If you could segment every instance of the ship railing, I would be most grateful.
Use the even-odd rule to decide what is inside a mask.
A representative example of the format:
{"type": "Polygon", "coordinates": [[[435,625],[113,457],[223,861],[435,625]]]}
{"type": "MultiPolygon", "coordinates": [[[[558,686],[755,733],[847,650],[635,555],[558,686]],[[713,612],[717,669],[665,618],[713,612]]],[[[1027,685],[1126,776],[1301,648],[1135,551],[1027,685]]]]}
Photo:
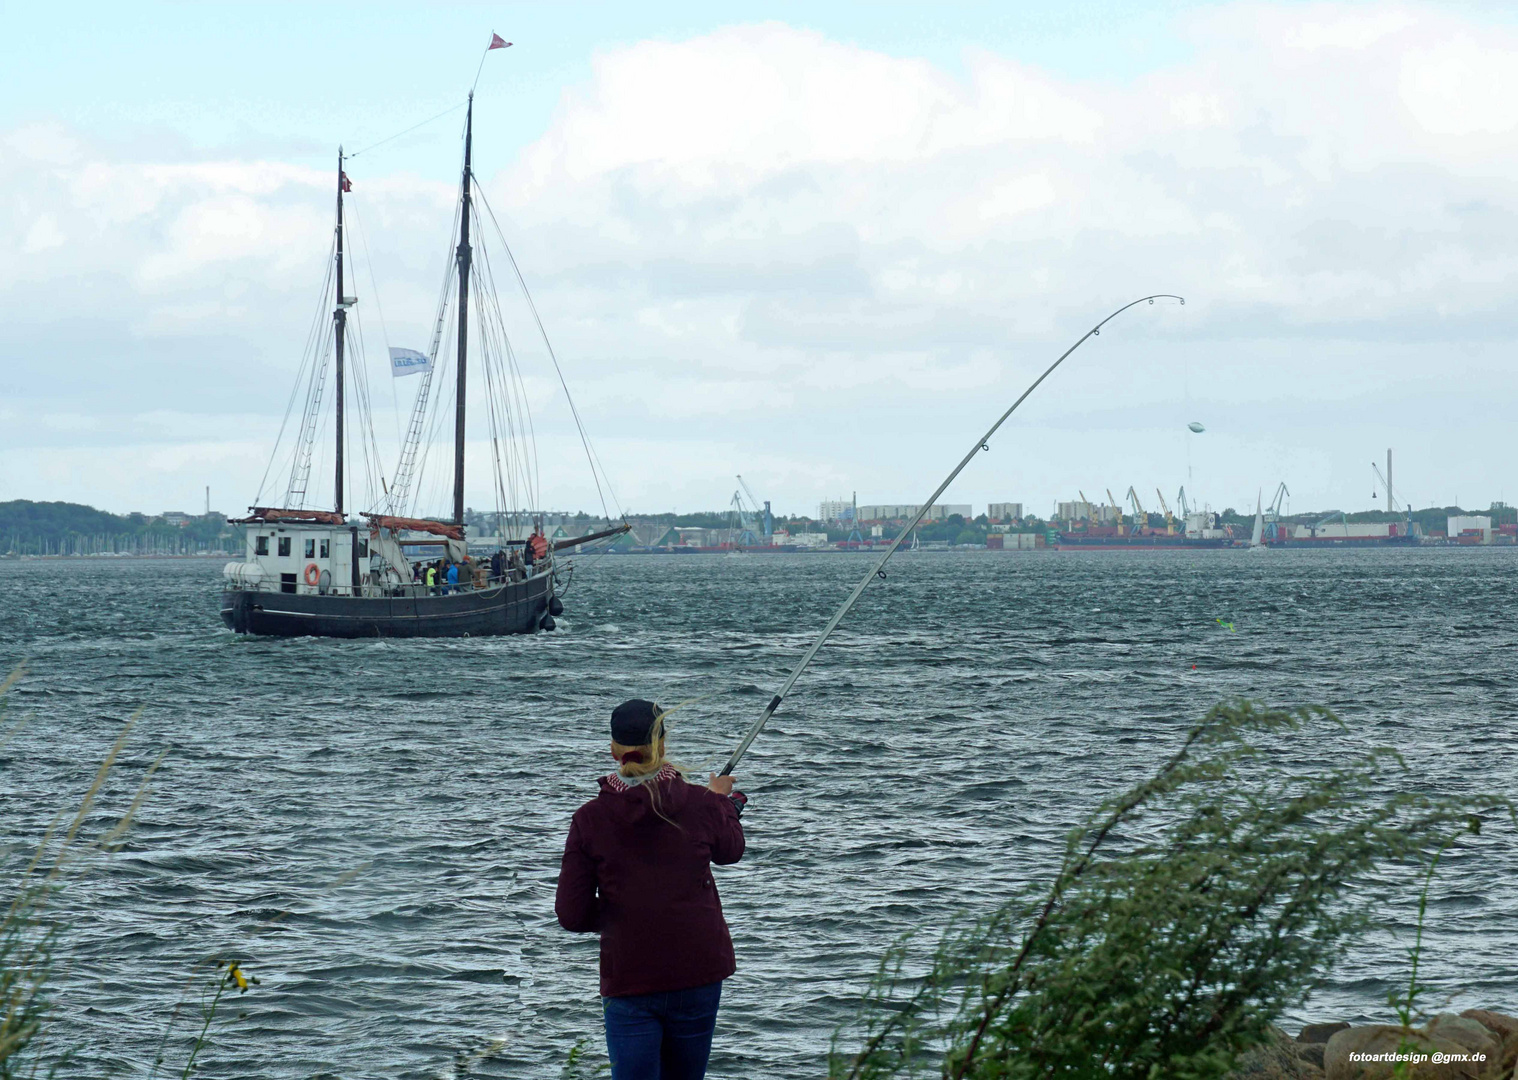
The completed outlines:
{"type": "Polygon", "coordinates": [[[501,576],[487,575],[478,579],[432,585],[415,582],[367,582],[358,586],[333,584],[323,588],[315,588],[301,584],[291,588],[290,583],[263,581],[257,584],[246,583],[236,586],[241,591],[278,594],[320,595],[345,597],[424,597],[496,590],[505,585],[521,582],[548,573],[546,569],[525,575],[511,572],[501,576]]]}

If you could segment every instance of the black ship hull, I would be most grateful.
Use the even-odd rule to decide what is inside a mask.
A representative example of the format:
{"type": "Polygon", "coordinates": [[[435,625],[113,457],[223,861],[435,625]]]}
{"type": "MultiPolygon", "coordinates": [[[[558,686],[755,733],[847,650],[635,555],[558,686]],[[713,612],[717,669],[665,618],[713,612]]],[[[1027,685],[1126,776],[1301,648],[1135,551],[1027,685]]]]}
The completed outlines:
{"type": "Polygon", "coordinates": [[[228,628],[238,633],[283,637],[314,636],[347,638],[428,637],[475,637],[526,634],[553,627],[551,622],[545,623],[553,598],[550,573],[542,573],[526,580],[442,594],[408,586],[392,596],[361,596],[302,594],[250,589],[227,589],[222,594],[221,615],[228,628]]]}

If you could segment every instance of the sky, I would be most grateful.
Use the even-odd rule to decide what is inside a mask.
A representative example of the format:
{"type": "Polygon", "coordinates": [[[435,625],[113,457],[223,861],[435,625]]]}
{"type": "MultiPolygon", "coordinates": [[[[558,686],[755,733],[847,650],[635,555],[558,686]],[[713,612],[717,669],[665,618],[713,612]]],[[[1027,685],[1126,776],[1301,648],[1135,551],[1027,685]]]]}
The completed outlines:
{"type": "MultiPolygon", "coordinates": [[[[1133,308],[1084,345],[1029,400],[944,497],[953,502],[1019,501],[1042,514],[1058,499],[1139,493],[1245,508],[1285,483],[1293,510],[1378,508],[1385,500],[1370,466],[1394,448],[1399,503],[1480,506],[1518,496],[1508,415],[1518,394],[1512,274],[1518,253],[1518,18],[1499,4],[1152,3],[1148,4],[184,4],[9,8],[0,86],[0,313],[9,346],[0,395],[0,497],[77,501],[116,511],[212,508],[233,513],[284,484],[274,453],[327,268],[337,146],[351,154],[354,280],[381,472],[388,474],[416,378],[390,380],[383,346],[426,347],[447,262],[461,151],[462,102],[478,69],[474,172],[526,279],[610,488],[598,495],[555,374],[521,303],[507,305],[533,416],[543,508],[655,512],[726,508],[740,475],[781,513],[812,513],[821,498],[919,502],[1045,366],[1115,307],[1155,292],[1187,298],[1133,308]],[[493,30],[514,47],[482,55],[493,30]]],[[[484,418],[471,432],[468,502],[492,503],[484,418]]],[[[422,512],[443,512],[448,479],[433,469],[422,512]]]]}

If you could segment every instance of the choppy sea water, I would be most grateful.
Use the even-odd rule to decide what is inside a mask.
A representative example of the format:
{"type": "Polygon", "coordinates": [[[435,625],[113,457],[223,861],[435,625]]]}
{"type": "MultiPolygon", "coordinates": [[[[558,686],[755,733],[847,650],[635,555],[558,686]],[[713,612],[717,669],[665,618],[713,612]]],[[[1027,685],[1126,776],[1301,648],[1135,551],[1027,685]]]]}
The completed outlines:
{"type": "MultiPolygon", "coordinates": [[[[558,1076],[577,1039],[600,1051],[595,938],[562,933],[552,914],[553,889],[567,821],[604,771],[607,713],[626,696],[698,701],[671,718],[673,753],[690,764],[720,761],[867,564],[856,555],[581,558],[559,633],[528,638],[419,642],[245,639],[223,630],[217,616],[219,561],[55,561],[0,564],[0,663],[27,662],[6,720],[25,721],[0,750],[0,884],[9,884],[53,815],[74,808],[126,717],[142,710],[89,827],[99,829],[124,809],[148,764],[165,757],[123,849],[81,871],[56,900],[68,924],[61,943],[50,1046],[77,1052],[68,1075],[146,1077],[168,1029],[166,1062],[178,1076],[195,1032],[206,957],[237,957],[262,981],[219,1014],[196,1075],[333,1077],[558,1076]]],[[[1518,550],[901,554],[826,648],[739,769],[749,853],[717,876],[740,965],[725,989],[711,1076],[818,1077],[833,1027],[850,1016],[885,948],[902,934],[990,908],[1013,887],[1046,876],[1067,831],[1103,798],[1149,774],[1194,719],[1222,697],[1332,706],[1348,724],[1345,734],[1301,740],[1301,765],[1320,767],[1371,746],[1396,746],[1411,768],[1398,782],[1433,792],[1518,790],[1518,629],[1511,618],[1518,550]]],[[[1499,823],[1446,858],[1432,892],[1424,969],[1437,1002],[1518,1010],[1518,836],[1499,823]]],[[[1385,993],[1405,978],[1417,883],[1387,880],[1386,928],[1362,944],[1293,1020],[1385,1018],[1385,993]]]]}

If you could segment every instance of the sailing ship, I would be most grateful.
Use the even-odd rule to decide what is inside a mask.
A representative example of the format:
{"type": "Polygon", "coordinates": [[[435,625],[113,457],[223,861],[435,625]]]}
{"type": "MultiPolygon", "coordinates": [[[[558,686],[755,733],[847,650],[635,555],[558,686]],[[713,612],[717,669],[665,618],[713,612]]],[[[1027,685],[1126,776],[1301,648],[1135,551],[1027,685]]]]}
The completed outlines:
{"type": "MultiPolygon", "coordinates": [[[[380,451],[372,429],[349,423],[350,407],[366,408],[369,395],[360,364],[349,370],[350,313],[358,300],[346,292],[344,196],[351,189],[341,148],[338,155],[336,225],[328,273],[335,280],[331,332],[313,340],[301,369],[308,386],[282,505],[256,505],[234,523],[246,527],[246,556],[225,566],[221,613],[225,625],[236,633],[283,636],[376,637],[456,637],[524,634],[555,629],[564,580],[556,553],[627,531],[626,525],[549,544],[539,522],[527,536],[521,497],[534,495],[535,457],[524,389],[486,264],[483,268],[485,222],[471,238],[477,184],[472,173],[472,91],[466,116],[457,245],[444,284],[429,354],[408,354],[422,377],[391,483],[374,468],[380,451]],[[475,342],[484,368],[495,472],[496,530],[502,546],[489,562],[470,560],[466,533],[465,446],[472,285],[476,302],[475,342]],[[451,517],[439,520],[414,514],[410,506],[427,458],[424,436],[445,423],[430,392],[450,316],[456,325],[451,517]],[[306,498],[317,431],[326,415],[322,408],[328,355],[334,360],[332,421],[335,437],[332,507],[308,507],[306,498]],[[375,509],[351,517],[345,504],[346,441],[356,436],[382,495],[375,509]],[[439,568],[453,567],[454,575],[435,576],[439,568]],[[406,549],[428,557],[415,563],[406,549]]],[[[596,460],[584,441],[593,471],[596,460]]]]}

